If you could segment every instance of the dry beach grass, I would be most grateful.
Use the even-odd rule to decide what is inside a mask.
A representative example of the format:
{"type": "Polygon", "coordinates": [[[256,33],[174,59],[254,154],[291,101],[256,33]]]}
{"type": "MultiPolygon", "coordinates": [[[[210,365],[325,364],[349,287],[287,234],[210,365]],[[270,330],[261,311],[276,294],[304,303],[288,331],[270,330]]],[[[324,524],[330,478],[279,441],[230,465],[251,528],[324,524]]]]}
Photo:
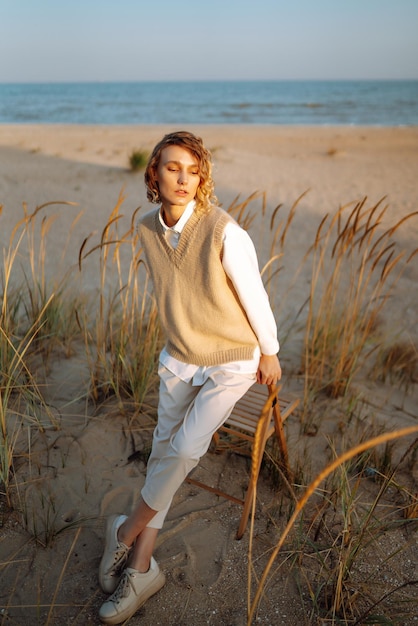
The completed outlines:
{"type": "MultiPolygon", "coordinates": [[[[418,548],[416,541],[418,475],[416,382],[418,377],[416,299],[418,222],[417,211],[418,128],[312,128],[227,126],[193,128],[214,152],[217,197],[252,234],[279,325],[286,392],[301,398],[301,408],[286,425],[294,481],[289,485],[280,474],[276,448],[271,445],[259,485],[253,521],[242,542],[234,539],[239,513],[235,506],[185,484],[178,492],[155,554],[167,575],[167,586],[129,621],[133,624],[208,624],[234,626],[249,624],[415,624],[417,612],[418,548]]],[[[136,212],[147,210],[141,174],[130,172],[129,155],[150,149],[168,127],[44,127],[0,126],[0,242],[2,247],[0,452],[2,493],[0,516],[0,624],[98,624],[97,610],[104,598],[96,582],[105,515],[131,507],[142,484],[155,416],[155,362],[161,340],[156,315],[135,231],[136,212]]],[[[226,453],[205,456],[197,472],[234,487],[239,498],[248,468],[247,458],[226,453]]]]}

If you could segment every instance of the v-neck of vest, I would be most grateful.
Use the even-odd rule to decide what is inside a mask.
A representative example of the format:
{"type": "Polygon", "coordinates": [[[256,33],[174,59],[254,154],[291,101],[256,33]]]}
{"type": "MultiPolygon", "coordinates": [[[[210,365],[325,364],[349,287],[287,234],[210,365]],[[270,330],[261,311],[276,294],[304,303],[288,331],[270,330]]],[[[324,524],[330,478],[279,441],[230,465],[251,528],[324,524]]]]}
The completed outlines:
{"type": "Polygon", "coordinates": [[[159,238],[162,245],[170,259],[177,265],[181,263],[184,257],[190,242],[197,230],[198,225],[202,217],[202,215],[194,211],[186,223],[180,234],[178,244],[176,248],[173,248],[166,240],[164,229],[156,212],[156,225],[159,238]]]}

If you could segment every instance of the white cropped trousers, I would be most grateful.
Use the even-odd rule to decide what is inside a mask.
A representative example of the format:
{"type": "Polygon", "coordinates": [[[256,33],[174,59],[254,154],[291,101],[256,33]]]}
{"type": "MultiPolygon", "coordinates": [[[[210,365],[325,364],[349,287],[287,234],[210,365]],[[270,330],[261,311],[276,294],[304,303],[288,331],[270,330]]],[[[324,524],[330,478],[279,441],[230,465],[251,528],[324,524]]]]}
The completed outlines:
{"type": "Polygon", "coordinates": [[[143,499],[148,506],[158,512],[147,526],[154,528],[162,528],[173,497],[177,490],[208,449],[213,435],[229,416],[235,404],[255,382],[255,374],[232,373],[216,368],[201,386],[196,386],[191,382],[184,382],[161,364],[159,369],[160,385],[157,425],[154,432],[152,448],[147,467],[146,481],[141,493],[143,499]]]}

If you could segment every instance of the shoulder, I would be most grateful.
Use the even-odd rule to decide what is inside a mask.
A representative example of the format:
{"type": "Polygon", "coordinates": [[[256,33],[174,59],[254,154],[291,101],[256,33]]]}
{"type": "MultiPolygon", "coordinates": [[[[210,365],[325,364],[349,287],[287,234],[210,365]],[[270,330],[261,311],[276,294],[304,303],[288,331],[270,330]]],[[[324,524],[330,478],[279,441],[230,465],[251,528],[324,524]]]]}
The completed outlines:
{"type": "Polygon", "coordinates": [[[235,225],[239,228],[234,219],[222,208],[216,205],[212,205],[209,210],[200,216],[200,223],[205,237],[214,244],[216,250],[221,251],[223,244],[226,229],[235,225]]]}
{"type": "Polygon", "coordinates": [[[213,207],[214,211],[213,219],[217,227],[224,233],[224,237],[237,240],[245,241],[249,240],[252,241],[249,234],[235,219],[235,218],[222,208],[218,206],[213,207]]]}
{"type": "Polygon", "coordinates": [[[146,214],[139,218],[138,223],[139,226],[143,223],[147,223],[154,220],[157,215],[158,215],[159,209],[160,208],[153,208],[153,209],[147,212],[146,214]]]}
{"type": "Polygon", "coordinates": [[[139,232],[150,229],[150,228],[154,229],[156,224],[159,210],[159,208],[155,209],[155,208],[140,217],[137,223],[137,231],[139,232]]]}
{"type": "Polygon", "coordinates": [[[221,207],[217,205],[211,205],[210,209],[202,216],[214,225],[215,224],[223,228],[225,228],[227,224],[234,224],[238,226],[237,222],[234,219],[230,214],[221,207]]]}

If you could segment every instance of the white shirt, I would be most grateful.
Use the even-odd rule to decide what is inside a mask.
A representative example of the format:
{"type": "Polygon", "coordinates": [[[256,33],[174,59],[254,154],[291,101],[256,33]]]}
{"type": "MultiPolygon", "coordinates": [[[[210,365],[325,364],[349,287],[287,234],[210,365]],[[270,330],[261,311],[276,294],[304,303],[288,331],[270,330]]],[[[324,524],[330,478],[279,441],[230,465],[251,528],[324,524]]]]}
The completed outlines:
{"type": "MultiPolygon", "coordinates": [[[[233,222],[229,222],[224,230],[222,266],[232,283],[246,312],[249,321],[257,337],[259,343],[251,360],[230,362],[220,365],[224,371],[247,374],[255,374],[258,368],[260,353],[268,355],[276,354],[279,350],[279,344],[277,338],[277,327],[259,271],[257,255],[253,242],[246,231],[233,222]]],[[[196,385],[201,385],[219,365],[208,367],[185,363],[172,357],[164,347],[160,355],[160,362],[174,374],[186,382],[192,381],[196,385]]],[[[194,210],[195,201],[191,201],[187,206],[181,217],[173,227],[168,227],[165,223],[160,209],[159,218],[164,230],[166,240],[173,248],[177,247],[180,235],[184,227],[194,210]]]]}

